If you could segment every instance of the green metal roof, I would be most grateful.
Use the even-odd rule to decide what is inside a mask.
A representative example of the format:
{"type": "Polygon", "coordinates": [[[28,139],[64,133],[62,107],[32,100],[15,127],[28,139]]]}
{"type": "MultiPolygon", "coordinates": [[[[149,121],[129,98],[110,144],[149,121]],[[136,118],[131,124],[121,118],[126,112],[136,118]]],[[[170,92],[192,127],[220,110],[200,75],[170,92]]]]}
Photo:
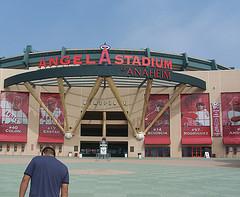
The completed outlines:
{"type": "MultiPolygon", "coordinates": [[[[31,46],[27,46],[25,51],[22,55],[6,58],[0,58],[0,68],[15,69],[22,69],[27,70],[32,67],[38,67],[41,59],[49,60],[49,58],[54,58],[58,57],[58,59],[65,56],[69,56],[72,64],[74,55],[82,54],[82,62],[86,61],[87,54],[91,56],[91,61],[96,61],[96,64],[90,65],[83,64],[74,66],[60,67],[53,68],[39,69],[16,75],[5,79],[4,84],[5,88],[15,84],[22,84],[25,82],[29,82],[33,85],[48,86],[54,86],[58,85],[57,78],[64,77],[64,86],[86,87],[90,87],[94,85],[95,81],[98,76],[105,77],[112,76],[118,87],[139,87],[146,86],[146,81],[148,77],[153,79],[153,87],[174,87],[182,83],[192,86],[200,88],[204,90],[206,89],[206,82],[198,78],[181,73],[181,71],[199,71],[222,70],[229,70],[230,68],[217,64],[216,64],[215,60],[204,60],[192,57],[188,57],[187,53],[179,54],[174,54],[152,51],[148,48],[139,50],[121,49],[109,49],[108,52],[112,63],[116,55],[145,57],[152,58],[163,59],[172,62],[172,69],[166,71],[171,73],[171,78],[164,78],[152,76],[134,76],[125,71],[128,69],[135,69],[133,65],[127,64],[125,59],[122,65],[111,64],[105,65],[101,65],[97,63],[100,58],[103,51],[102,49],[68,49],[64,47],[60,50],[51,51],[33,52],[31,46]]],[[[149,70],[154,69],[150,72],[156,72],[153,70],[158,68],[139,66],[136,68],[141,72],[145,69],[149,70]]],[[[104,82],[101,86],[108,86],[104,82]]]]}
{"type": "MultiPolygon", "coordinates": [[[[188,57],[186,53],[180,54],[171,54],[152,51],[148,48],[141,50],[117,49],[110,49],[109,53],[111,59],[115,54],[130,55],[141,56],[152,57],[163,58],[172,61],[173,66],[173,70],[181,71],[186,70],[218,70],[216,69],[223,70],[229,70],[230,68],[215,63],[215,60],[204,60],[191,57],[188,57]]],[[[63,47],[62,50],[47,51],[39,52],[32,52],[31,46],[27,46],[24,54],[18,56],[6,58],[5,57],[0,59],[0,68],[23,69],[27,69],[30,67],[38,66],[39,62],[41,58],[47,59],[51,57],[60,57],[64,55],[68,55],[71,57],[76,54],[83,54],[83,59],[85,54],[90,54],[92,59],[95,60],[99,59],[101,54],[101,49],[68,49],[63,47]]]]}
{"type": "MultiPolygon", "coordinates": [[[[15,75],[4,80],[4,88],[11,86],[11,85],[22,84],[25,82],[30,82],[34,85],[49,86],[58,86],[57,78],[65,78],[65,86],[94,86],[97,76],[106,77],[112,76],[115,82],[118,87],[138,87],[146,85],[146,78],[153,78],[153,87],[160,87],[164,86],[173,87],[181,83],[188,84],[192,86],[200,88],[204,90],[206,89],[206,82],[202,80],[195,77],[186,75],[179,72],[169,71],[169,78],[164,77],[157,77],[153,76],[145,77],[129,75],[129,73],[125,71],[132,68],[134,66],[129,66],[121,65],[123,66],[115,65],[90,65],[86,66],[60,67],[55,68],[41,69],[27,72],[20,74],[15,75]]],[[[141,72],[146,68],[142,67],[138,67],[139,71],[141,72]]]]}

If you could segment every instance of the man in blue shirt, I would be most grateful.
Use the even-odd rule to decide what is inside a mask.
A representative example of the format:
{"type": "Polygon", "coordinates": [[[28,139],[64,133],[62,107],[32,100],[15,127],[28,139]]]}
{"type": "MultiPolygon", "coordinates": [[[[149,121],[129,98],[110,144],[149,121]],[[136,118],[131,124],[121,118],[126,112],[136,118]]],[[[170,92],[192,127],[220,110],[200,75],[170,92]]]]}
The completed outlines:
{"type": "Polygon", "coordinates": [[[19,193],[19,197],[24,197],[28,186],[29,181],[31,180],[30,192],[29,197],[59,197],[61,192],[61,197],[68,197],[68,191],[69,177],[68,168],[61,162],[55,158],[55,151],[53,147],[47,145],[42,151],[42,156],[37,156],[33,158],[27,167],[24,173],[20,187],[19,193]]]}

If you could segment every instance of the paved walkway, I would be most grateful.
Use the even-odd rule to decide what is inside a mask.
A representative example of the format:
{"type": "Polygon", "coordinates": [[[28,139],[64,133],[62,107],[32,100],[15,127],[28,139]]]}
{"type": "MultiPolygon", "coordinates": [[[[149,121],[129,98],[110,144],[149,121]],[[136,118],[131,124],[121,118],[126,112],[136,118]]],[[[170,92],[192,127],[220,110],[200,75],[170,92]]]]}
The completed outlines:
{"type": "MultiPolygon", "coordinates": [[[[113,158],[111,161],[90,159],[86,158],[81,159],[77,158],[59,158],[69,167],[70,173],[70,197],[166,197],[227,197],[240,197],[240,160],[214,159],[150,159],[142,159],[142,160],[127,158],[117,159],[113,158]]],[[[23,156],[16,156],[12,157],[4,156],[0,156],[0,197],[13,197],[18,196],[18,190],[22,175],[25,168],[31,157],[23,156]]]]}

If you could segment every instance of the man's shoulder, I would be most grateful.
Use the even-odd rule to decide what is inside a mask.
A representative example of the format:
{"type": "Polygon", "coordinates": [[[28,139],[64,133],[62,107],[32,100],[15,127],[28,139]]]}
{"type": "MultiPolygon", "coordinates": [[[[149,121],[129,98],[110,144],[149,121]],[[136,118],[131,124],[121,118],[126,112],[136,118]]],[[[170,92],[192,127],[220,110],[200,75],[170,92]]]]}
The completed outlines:
{"type": "Polygon", "coordinates": [[[43,156],[35,156],[31,159],[34,160],[42,159],[40,158],[43,156]]]}
{"type": "Polygon", "coordinates": [[[37,158],[46,160],[47,162],[54,163],[56,167],[59,166],[67,168],[67,167],[63,162],[59,160],[55,157],[51,156],[37,156],[37,158]]]}
{"type": "Polygon", "coordinates": [[[32,158],[32,161],[37,161],[42,160],[43,156],[36,156],[32,158]]]}
{"type": "Polygon", "coordinates": [[[32,158],[32,161],[39,162],[37,161],[41,162],[39,161],[45,161],[45,162],[47,161],[51,163],[53,162],[54,163],[57,165],[61,166],[65,168],[67,168],[67,167],[63,162],[52,156],[36,156],[32,158]]]}
{"type": "Polygon", "coordinates": [[[57,159],[56,160],[59,164],[60,165],[65,168],[67,169],[67,166],[61,161],[57,159]]]}
{"type": "Polygon", "coordinates": [[[41,158],[41,156],[36,156],[32,158],[29,164],[30,165],[34,165],[39,162],[39,161],[41,158]]]}

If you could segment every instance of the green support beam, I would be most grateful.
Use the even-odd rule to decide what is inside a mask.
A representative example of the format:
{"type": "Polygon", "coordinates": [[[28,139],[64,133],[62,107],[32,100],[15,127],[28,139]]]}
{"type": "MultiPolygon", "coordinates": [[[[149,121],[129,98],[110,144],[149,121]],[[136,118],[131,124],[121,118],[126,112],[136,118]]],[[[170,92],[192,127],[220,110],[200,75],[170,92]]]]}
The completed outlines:
{"type": "Polygon", "coordinates": [[[218,70],[217,65],[214,59],[212,61],[211,59],[212,66],[212,70],[218,70]]]}
{"type": "Polygon", "coordinates": [[[32,46],[31,45],[27,45],[25,50],[24,53],[23,59],[23,63],[27,69],[28,67],[29,69],[29,53],[33,52],[32,51],[32,46]]]}
{"type": "Polygon", "coordinates": [[[184,72],[187,68],[189,64],[189,62],[188,58],[187,53],[183,53],[182,56],[183,54],[183,62],[182,69],[184,72]]]}

